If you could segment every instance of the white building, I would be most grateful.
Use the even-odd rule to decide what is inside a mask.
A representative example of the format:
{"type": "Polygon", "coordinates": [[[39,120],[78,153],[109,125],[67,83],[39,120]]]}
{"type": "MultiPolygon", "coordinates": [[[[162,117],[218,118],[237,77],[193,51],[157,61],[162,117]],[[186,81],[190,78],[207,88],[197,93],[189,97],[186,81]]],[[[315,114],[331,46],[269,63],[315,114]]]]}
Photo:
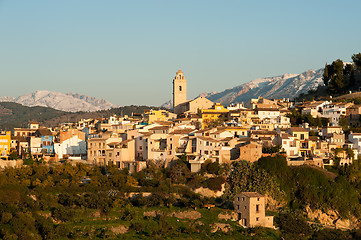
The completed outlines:
{"type": "Polygon", "coordinates": [[[281,145],[281,149],[286,152],[287,156],[287,158],[295,158],[299,157],[299,147],[297,143],[297,139],[295,139],[295,137],[291,135],[286,133],[286,134],[281,133],[281,134],[276,136],[273,141],[274,144],[277,145],[281,145]]]}
{"type": "Polygon", "coordinates": [[[68,138],[59,143],[54,143],[54,150],[60,159],[64,157],[64,155],[68,155],[70,158],[74,158],[81,159],[82,156],[85,157],[87,153],[87,144],[85,140],[78,137],[80,136],[76,135],[75,135],[68,138]]]}
{"type": "Polygon", "coordinates": [[[358,155],[360,155],[361,153],[361,133],[352,133],[352,131],[349,135],[349,141],[353,144],[353,148],[357,149],[358,155]]]}

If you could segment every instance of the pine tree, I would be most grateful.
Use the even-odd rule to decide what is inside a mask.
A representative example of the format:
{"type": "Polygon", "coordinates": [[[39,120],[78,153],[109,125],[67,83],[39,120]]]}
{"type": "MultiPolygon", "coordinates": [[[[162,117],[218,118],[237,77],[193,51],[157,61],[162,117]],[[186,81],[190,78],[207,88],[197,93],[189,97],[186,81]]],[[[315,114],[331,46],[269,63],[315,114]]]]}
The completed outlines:
{"type": "Polygon", "coordinates": [[[323,79],[325,85],[328,86],[328,84],[330,77],[329,79],[328,66],[326,62],[324,70],[323,79]]]}
{"type": "Polygon", "coordinates": [[[361,66],[361,53],[357,53],[359,54],[354,54],[352,57],[352,59],[355,64],[357,68],[357,70],[360,70],[361,66]]]}

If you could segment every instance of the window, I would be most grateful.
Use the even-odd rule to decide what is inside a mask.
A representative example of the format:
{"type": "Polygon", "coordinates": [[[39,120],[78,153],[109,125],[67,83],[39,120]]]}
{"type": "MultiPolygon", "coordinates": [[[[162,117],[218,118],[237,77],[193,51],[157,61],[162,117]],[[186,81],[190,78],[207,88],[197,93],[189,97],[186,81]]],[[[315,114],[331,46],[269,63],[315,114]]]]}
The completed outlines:
{"type": "Polygon", "coordinates": [[[256,221],[259,221],[259,217],[258,218],[257,216],[256,221]]]}
{"type": "Polygon", "coordinates": [[[179,91],[182,91],[182,86],[179,86],[179,91]]]}
{"type": "Polygon", "coordinates": [[[259,210],[259,205],[257,203],[256,207],[256,211],[258,214],[259,210]]]}
{"type": "Polygon", "coordinates": [[[304,134],[300,134],[301,141],[302,140],[304,140],[304,134]]]}
{"type": "Polygon", "coordinates": [[[208,155],[208,151],[204,151],[205,154],[208,155]]]}
{"type": "Polygon", "coordinates": [[[139,140],[143,140],[142,136],[141,138],[140,136],[139,140]]]}

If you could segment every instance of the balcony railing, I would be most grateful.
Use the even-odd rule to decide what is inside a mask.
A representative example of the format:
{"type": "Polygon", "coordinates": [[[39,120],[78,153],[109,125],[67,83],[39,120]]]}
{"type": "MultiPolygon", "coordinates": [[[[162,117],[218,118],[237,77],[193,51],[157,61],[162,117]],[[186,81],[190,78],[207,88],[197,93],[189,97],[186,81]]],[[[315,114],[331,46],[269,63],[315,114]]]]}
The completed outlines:
{"type": "Polygon", "coordinates": [[[165,149],[160,149],[152,148],[151,151],[156,152],[164,152],[167,150],[165,149]]]}

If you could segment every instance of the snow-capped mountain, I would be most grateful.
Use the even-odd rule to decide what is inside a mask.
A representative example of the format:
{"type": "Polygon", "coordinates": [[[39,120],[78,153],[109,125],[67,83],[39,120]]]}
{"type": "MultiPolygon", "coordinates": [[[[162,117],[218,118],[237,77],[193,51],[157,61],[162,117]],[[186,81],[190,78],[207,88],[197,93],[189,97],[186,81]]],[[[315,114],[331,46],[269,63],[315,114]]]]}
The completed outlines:
{"type": "Polygon", "coordinates": [[[64,94],[59,92],[49,91],[41,90],[43,91],[38,91],[28,94],[20,96],[16,98],[10,97],[4,97],[0,98],[0,102],[15,102],[29,107],[36,106],[40,106],[49,107],[60,110],[65,111],[73,112],[82,111],[92,111],[103,110],[113,108],[118,106],[114,105],[106,100],[79,94],[69,93],[64,94]]]}
{"type": "MultiPolygon", "coordinates": [[[[242,102],[247,103],[251,99],[261,97],[272,99],[273,98],[288,98],[292,99],[301,94],[302,93],[306,93],[312,89],[316,89],[319,85],[323,85],[323,81],[322,78],[324,70],[323,68],[316,70],[309,70],[300,74],[284,74],[280,76],[256,79],[252,81],[220,92],[202,93],[200,95],[205,97],[212,101],[227,105],[231,103],[240,103],[242,102]]],[[[162,107],[171,107],[171,101],[163,104],[162,107]]]]}

